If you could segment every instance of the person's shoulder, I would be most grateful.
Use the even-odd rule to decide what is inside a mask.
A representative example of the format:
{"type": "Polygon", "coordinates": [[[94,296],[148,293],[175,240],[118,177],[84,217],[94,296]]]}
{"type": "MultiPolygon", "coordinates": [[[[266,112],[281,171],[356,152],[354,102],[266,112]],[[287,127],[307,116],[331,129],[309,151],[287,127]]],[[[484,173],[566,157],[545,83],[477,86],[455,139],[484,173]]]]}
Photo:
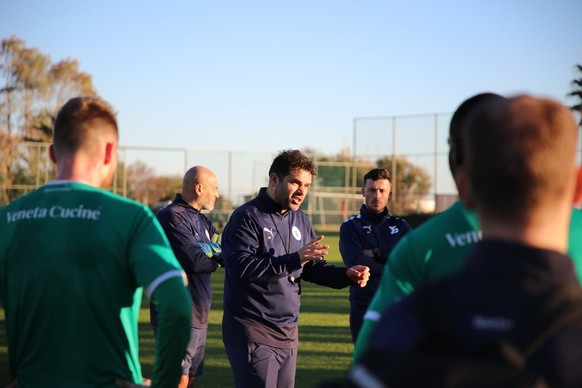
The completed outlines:
{"type": "Polygon", "coordinates": [[[399,226],[409,226],[409,225],[405,218],[399,217],[400,216],[389,215],[391,216],[388,216],[390,224],[395,224],[399,226]]]}
{"type": "Polygon", "coordinates": [[[233,210],[232,216],[238,216],[247,215],[247,214],[256,212],[260,210],[260,203],[254,200],[245,203],[233,210]]]}
{"type": "Polygon", "coordinates": [[[185,207],[174,201],[169,204],[157,212],[158,218],[163,217],[169,217],[183,212],[187,209],[185,207]]]}
{"type": "Polygon", "coordinates": [[[130,198],[125,197],[107,190],[98,189],[106,202],[113,206],[123,207],[125,208],[134,209],[137,211],[145,211],[148,213],[154,214],[149,207],[142,203],[130,198]]]}
{"type": "Polygon", "coordinates": [[[436,231],[444,231],[445,229],[456,228],[461,223],[467,223],[467,217],[472,216],[472,212],[467,209],[458,201],[446,210],[436,214],[416,228],[415,227],[415,232],[420,233],[428,233],[430,234],[436,231]]]}
{"type": "Polygon", "coordinates": [[[230,216],[228,221],[225,227],[225,232],[227,232],[234,228],[237,228],[244,224],[252,223],[256,223],[260,216],[259,214],[259,210],[257,207],[255,202],[250,201],[241,205],[235,209],[230,216]]]}
{"type": "Polygon", "coordinates": [[[345,225],[354,224],[360,222],[361,216],[360,214],[356,214],[358,215],[353,215],[348,218],[341,223],[340,228],[344,226],[345,225]]]}
{"type": "Polygon", "coordinates": [[[445,230],[448,229],[450,222],[450,217],[457,213],[456,209],[450,208],[435,215],[417,227],[411,230],[402,237],[390,255],[391,260],[398,260],[394,258],[400,258],[410,263],[410,256],[414,251],[414,256],[424,257],[427,251],[432,250],[435,244],[435,240],[442,240],[441,237],[446,233],[445,230]]]}
{"type": "Polygon", "coordinates": [[[40,189],[37,189],[25,194],[22,196],[13,200],[8,204],[0,207],[0,213],[10,211],[12,211],[21,207],[21,205],[25,204],[29,201],[34,199],[39,193],[40,189]]]}

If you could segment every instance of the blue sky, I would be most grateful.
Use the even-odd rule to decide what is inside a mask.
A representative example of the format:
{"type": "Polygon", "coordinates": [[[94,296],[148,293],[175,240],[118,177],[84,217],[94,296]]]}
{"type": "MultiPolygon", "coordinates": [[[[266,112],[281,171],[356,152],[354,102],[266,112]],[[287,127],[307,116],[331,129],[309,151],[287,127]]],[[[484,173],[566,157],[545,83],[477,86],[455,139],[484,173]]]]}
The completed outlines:
{"type": "Polygon", "coordinates": [[[285,148],[312,148],[330,154],[352,145],[352,122],[355,117],[450,112],[467,96],[486,90],[507,94],[527,92],[567,102],[576,63],[582,63],[582,0],[372,1],[319,0],[272,1],[86,1],[2,0],[0,7],[0,38],[16,35],[57,61],[69,57],[79,59],[83,71],[89,72],[100,95],[111,102],[119,112],[122,145],[180,147],[228,150],[272,152],[285,148]]]}

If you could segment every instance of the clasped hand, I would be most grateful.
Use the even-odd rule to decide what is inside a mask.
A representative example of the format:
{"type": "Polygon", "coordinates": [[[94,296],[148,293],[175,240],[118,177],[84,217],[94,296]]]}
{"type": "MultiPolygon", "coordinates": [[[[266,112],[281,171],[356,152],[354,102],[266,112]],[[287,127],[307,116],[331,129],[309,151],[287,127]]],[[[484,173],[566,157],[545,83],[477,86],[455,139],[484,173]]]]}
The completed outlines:
{"type": "Polygon", "coordinates": [[[211,259],[215,261],[221,266],[223,266],[222,254],[222,250],[221,247],[218,243],[214,242],[209,242],[211,243],[198,243],[198,245],[206,256],[211,259]]]}

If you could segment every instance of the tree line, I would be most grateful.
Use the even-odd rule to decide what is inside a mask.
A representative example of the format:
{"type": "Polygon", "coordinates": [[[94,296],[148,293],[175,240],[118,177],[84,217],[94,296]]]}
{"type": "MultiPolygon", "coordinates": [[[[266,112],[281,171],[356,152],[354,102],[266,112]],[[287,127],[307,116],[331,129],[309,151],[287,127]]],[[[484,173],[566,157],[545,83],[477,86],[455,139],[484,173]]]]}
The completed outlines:
{"type": "MultiPolygon", "coordinates": [[[[3,189],[0,195],[0,206],[4,205],[37,186],[54,177],[55,170],[46,154],[46,143],[51,143],[54,120],[59,108],[69,99],[76,96],[99,96],[90,75],[82,70],[77,59],[69,58],[53,62],[50,56],[29,45],[16,35],[1,41],[0,56],[0,183],[3,189]],[[39,147],[30,146],[38,142],[39,147]]],[[[357,188],[361,186],[364,174],[368,171],[369,164],[388,169],[393,176],[393,187],[396,194],[393,205],[396,214],[414,212],[420,199],[428,193],[431,187],[430,175],[423,169],[400,156],[386,156],[373,161],[354,161],[346,148],[335,155],[323,155],[308,147],[305,151],[315,160],[321,162],[353,163],[360,166],[349,174],[343,166],[323,163],[319,168],[318,185],[324,187],[345,187],[347,180],[357,188]]],[[[181,176],[159,176],[151,166],[139,161],[125,167],[120,161],[120,168],[127,176],[118,175],[117,181],[125,180],[128,187],[127,196],[149,205],[171,198],[181,185],[181,176]]],[[[568,95],[578,100],[571,109],[582,112],[582,65],[576,65],[578,77],[572,81],[573,89],[568,95]]],[[[231,205],[224,199],[223,208],[231,205]]],[[[579,122],[582,128],[582,114],[579,122]]]]}

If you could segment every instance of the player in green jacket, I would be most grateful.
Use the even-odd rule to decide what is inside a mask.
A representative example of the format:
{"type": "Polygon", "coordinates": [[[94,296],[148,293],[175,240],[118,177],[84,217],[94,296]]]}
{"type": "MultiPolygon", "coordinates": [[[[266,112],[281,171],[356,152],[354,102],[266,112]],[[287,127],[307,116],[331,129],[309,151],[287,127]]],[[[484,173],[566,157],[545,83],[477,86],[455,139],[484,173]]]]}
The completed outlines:
{"type": "Polygon", "coordinates": [[[183,272],[153,214],[146,206],[104,190],[110,187],[117,162],[118,130],[114,112],[105,101],[94,98],[75,98],[66,103],[57,116],[51,158],[57,163],[57,179],[0,209],[0,298],[5,311],[10,373],[16,386],[31,387],[113,387],[121,385],[129,388],[143,383],[138,351],[138,319],[142,298],[142,287],[157,309],[159,320],[158,340],[152,386],[176,388],[181,372],[180,364],[188,341],[191,315],[191,302],[183,280],[183,272]]]}

